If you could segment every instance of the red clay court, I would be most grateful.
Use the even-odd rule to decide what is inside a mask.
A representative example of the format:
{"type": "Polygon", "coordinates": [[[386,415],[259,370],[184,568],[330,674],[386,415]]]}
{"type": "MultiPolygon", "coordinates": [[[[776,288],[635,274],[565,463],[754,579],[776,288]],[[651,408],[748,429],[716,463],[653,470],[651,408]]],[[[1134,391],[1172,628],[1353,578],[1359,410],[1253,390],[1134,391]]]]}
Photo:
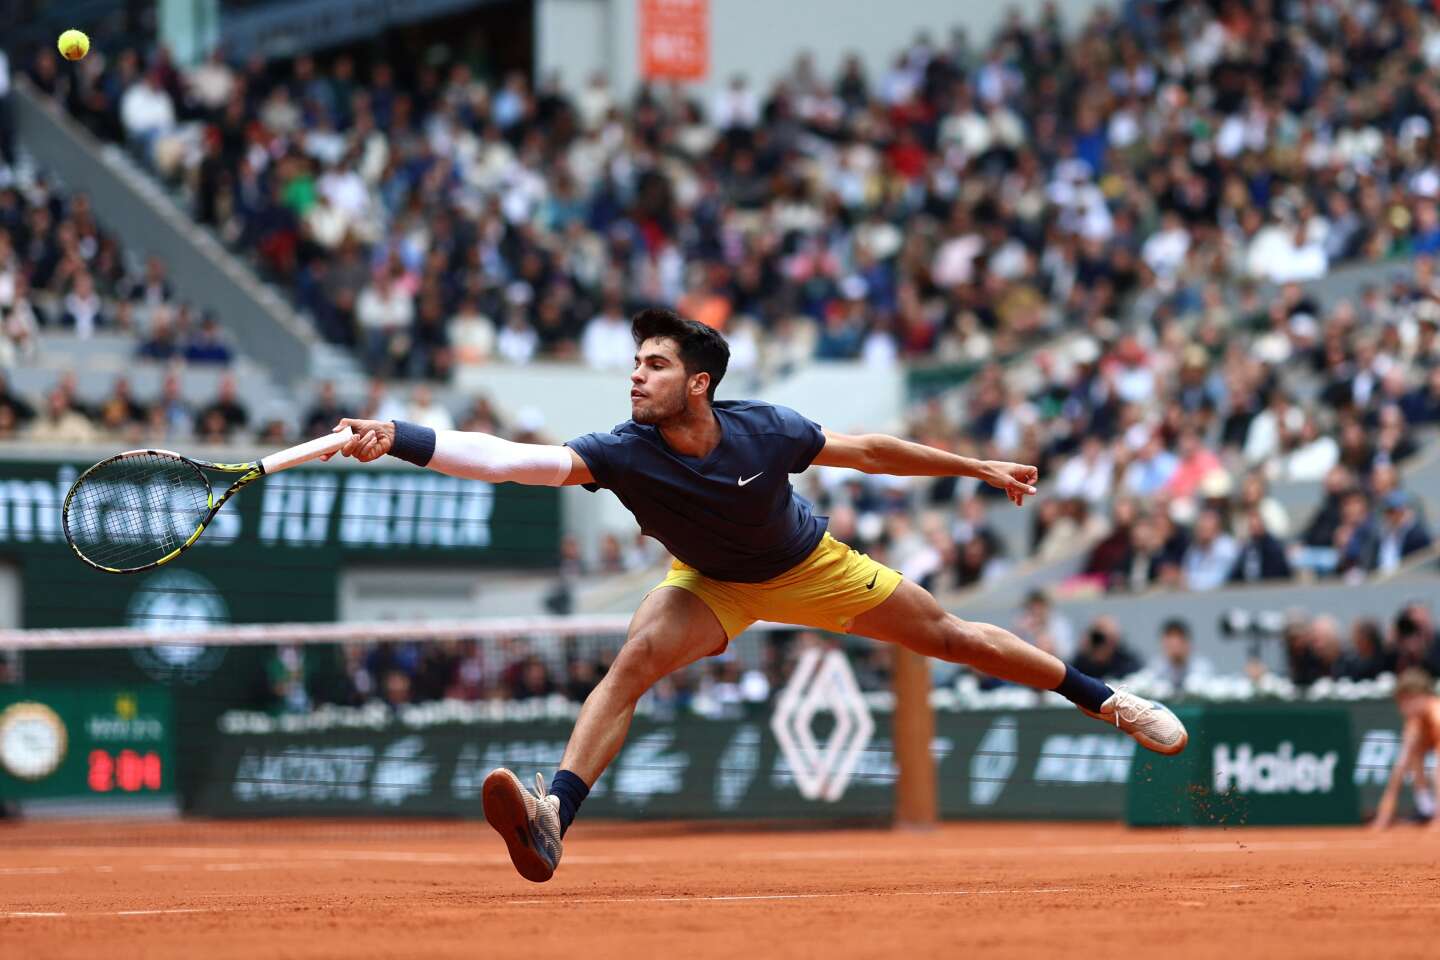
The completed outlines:
{"type": "Polygon", "coordinates": [[[643,827],[582,823],[570,836],[563,868],[552,883],[532,886],[518,877],[484,824],[268,821],[259,823],[27,824],[0,829],[0,955],[9,958],[170,958],[473,957],[504,949],[540,956],[581,952],[588,958],[732,958],[760,948],[767,957],[867,957],[896,954],[999,957],[1052,955],[1084,942],[1098,951],[1166,956],[1433,957],[1440,920],[1440,835],[1405,828],[1382,835],[1354,829],[1133,830],[1106,824],[951,824],[932,832],[704,830],[682,825],[643,827]]]}

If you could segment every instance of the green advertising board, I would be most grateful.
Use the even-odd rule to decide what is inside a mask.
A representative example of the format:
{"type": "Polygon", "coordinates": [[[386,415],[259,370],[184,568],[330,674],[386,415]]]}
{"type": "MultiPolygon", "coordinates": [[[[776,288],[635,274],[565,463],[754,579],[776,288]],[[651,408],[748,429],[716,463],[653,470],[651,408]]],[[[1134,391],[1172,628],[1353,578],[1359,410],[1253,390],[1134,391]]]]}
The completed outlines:
{"type": "Polygon", "coordinates": [[[69,688],[25,685],[0,687],[0,802],[8,806],[174,806],[177,790],[171,698],[166,690],[154,685],[119,688],[69,688]]]}
{"type": "Polygon", "coordinates": [[[374,563],[457,567],[549,568],[558,562],[560,531],[557,490],[464,480],[406,466],[361,468],[317,467],[279,474],[240,494],[219,513],[197,544],[176,562],[153,572],[130,576],[105,575],[85,567],[71,554],[62,534],[60,510],[68,488],[87,463],[0,460],[0,558],[18,564],[23,590],[20,625],[27,628],[131,625],[176,628],[214,623],[314,622],[335,619],[339,571],[374,563]]]}
{"type": "Polygon", "coordinates": [[[1177,709],[1191,736],[1186,752],[1164,763],[1137,755],[1127,807],[1127,821],[1133,825],[1352,824],[1360,821],[1351,713],[1345,707],[1283,704],[1236,707],[1196,706],[1177,709]]]}
{"type": "MultiPolygon", "coordinates": [[[[251,714],[227,716],[205,751],[209,766],[188,806],[195,812],[212,816],[357,815],[477,816],[480,780],[493,768],[507,765],[523,774],[555,769],[574,722],[570,716],[508,703],[502,719],[490,705],[457,706],[474,717],[469,722],[431,721],[451,708],[420,707],[395,714],[380,706],[334,713],[345,721],[317,726],[302,719],[251,714]]],[[[665,720],[637,716],[622,752],[587,798],[587,813],[604,817],[889,819],[896,771],[887,715],[876,716],[876,735],[860,756],[850,781],[836,800],[805,799],[770,728],[768,709],[754,706],[746,715],[722,719],[683,716],[665,720]]],[[[1122,808],[1134,742],[1076,712],[1047,710],[1006,713],[941,713],[932,746],[942,785],[942,814],[952,818],[1033,818],[1114,819],[1122,808]]]]}
{"type": "MultiPolygon", "coordinates": [[[[1139,750],[1131,738],[1068,709],[937,712],[932,754],[936,761],[941,815],[947,819],[1123,819],[1129,804],[1133,822],[1214,824],[1355,822],[1360,807],[1372,811],[1399,747],[1399,717],[1392,703],[1381,701],[1321,707],[1296,705],[1184,707],[1193,738],[1187,752],[1171,759],[1139,750]],[[1220,773],[1243,792],[1214,794],[1214,750],[1220,745],[1228,752],[1220,773]]],[[[478,783],[496,765],[525,774],[554,771],[571,730],[574,707],[509,704],[427,704],[393,711],[381,705],[295,717],[232,712],[202,741],[203,770],[185,804],[196,813],[217,816],[479,816],[478,783]]],[[[587,799],[587,813],[607,818],[885,820],[891,818],[896,773],[888,713],[875,715],[875,734],[836,800],[805,799],[771,729],[769,709],[758,706],[726,719],[637,717],[622,752],[587,799]]]]}

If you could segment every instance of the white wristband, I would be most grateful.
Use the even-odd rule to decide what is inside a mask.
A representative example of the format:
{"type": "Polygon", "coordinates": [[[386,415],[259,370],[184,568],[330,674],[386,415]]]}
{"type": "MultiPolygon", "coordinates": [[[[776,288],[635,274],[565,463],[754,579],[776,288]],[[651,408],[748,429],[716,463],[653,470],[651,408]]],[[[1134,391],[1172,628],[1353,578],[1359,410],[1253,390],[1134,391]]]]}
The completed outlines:
{"type": "Polygon", "coordinates": [[[449,475],[498,483],[508,481],[531,485],[561,486],[568,477],[572,466],[571,450],[563,446],[517,443],[483,433],[452,431],[436,431],[435,449],[427,467],[449,475]]]}

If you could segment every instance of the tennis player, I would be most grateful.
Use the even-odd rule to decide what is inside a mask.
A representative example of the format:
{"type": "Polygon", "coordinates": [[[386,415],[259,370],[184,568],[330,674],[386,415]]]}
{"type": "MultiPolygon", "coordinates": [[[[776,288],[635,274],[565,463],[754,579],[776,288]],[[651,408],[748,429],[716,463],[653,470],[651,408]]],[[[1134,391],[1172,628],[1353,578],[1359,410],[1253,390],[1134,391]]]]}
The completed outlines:
{"type": "Polygon", "coordinates": [[[963,620],[947,612],[921,587],[827,534],[825,521],[791,486],[789,476],[817,464],[879,474],[973,477],[1004,491],[1017,506],[1036,493],[1037,468],[1014,463],[975,460],[881,434],[836,434],[785,407],[759,402],[714,400],[728,363],[729,347],[718,332],[667,310],[650,308],[635,316],[631,329],[637,348],[630,384],[631,418],[607,433],[590,433],[561,446],[518,444],[480,433],[435,431],[408,423],[344,419],[336,428],[356,431],[340,452],[366,462],[386,454],[454,476],[529,484],[610,489],[633,514],[644,533],[660,541],[675,558],[665,579],[642,600],[612,667],[585,702],[549,790],[538,773],[534,794],[508,769],[489,773],[482,791],[485,817],[504,839],[517,870],[530,881],[548,881],[561,859],[562,839],[592,786],[622,747],[637,701],[659,678],[717,652],[758,619],[861,635],[971,667],[1007,681],[1058,692],[1094,718],[1116,725],[1151,751],[1175,755],[1189,739],[1181,722],[1165,707],[1111,688],[999,627],[963,620]]]}
{"type": "Polygon", "coordinates": [[[1382,830],[1392,825],[1401,787],[1407,776],[1411,781],[1412,794],[1416,810],[1420,817],[1429,819],[1431,829],[1440,831],[1440,817],[1436,817],[1436,800],[1440,795],[1440,761],[1436,764],[1433,778],[1427,783],[1425,762],[1427,755],[1440,749],[1440,697],[1435,694],[1435,680],[1422,668],[1410,668],[1401,672],[1396,682],[1395,695],[1404,723],[1400,750],[1377,808],[1372,826],[1382,830]]]}

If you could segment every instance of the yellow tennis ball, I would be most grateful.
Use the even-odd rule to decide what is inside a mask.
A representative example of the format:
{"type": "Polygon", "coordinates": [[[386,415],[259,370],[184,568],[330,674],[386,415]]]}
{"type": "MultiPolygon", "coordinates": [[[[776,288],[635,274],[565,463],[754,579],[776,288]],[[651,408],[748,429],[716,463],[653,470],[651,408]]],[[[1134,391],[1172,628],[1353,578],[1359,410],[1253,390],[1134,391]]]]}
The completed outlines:
{"type": "Polygon", "coordinates": [[[85,57],[89,50],[90,42],[88,36],[79,30],[69,29],[61,34],[58,41],[58,48],[61,54],[68,60],[77,61],[85,57]]]}

